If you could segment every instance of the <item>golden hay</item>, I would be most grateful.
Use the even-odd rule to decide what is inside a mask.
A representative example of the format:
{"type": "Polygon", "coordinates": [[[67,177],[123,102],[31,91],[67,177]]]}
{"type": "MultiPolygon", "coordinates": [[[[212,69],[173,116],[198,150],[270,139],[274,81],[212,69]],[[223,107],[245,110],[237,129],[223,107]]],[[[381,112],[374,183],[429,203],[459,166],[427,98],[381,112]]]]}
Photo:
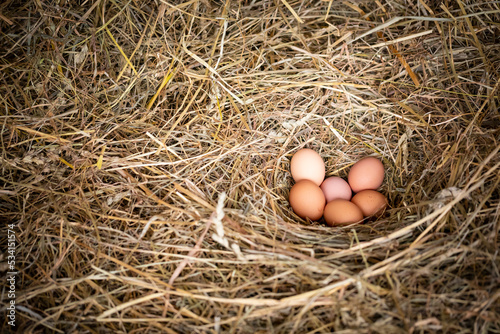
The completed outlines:
{"type": "Polygon", "coordinates": [[[15,328],[5,313],[1,333],[500,333],[500,185],[500,124],[499,101],[500,69],[500,1],[363,0],[333,1],[282,0],[224,1],[51,0],[5,1],[0,6],[0,86],[1,162],[2,272],[8,277],[8,235],[16,234],[15,265],[15,298],[8,297],[9,283],[3,280],[2,309],[15,299],[15,328]],[[326,160],[327,174],[345,177],[349,167],[361,157],[372,155],[383,159],[387,174],[382,190],[388,197],[391,207],[381,219],[356,226],[330,228],[321,223],[301,221],[288,206],[287,196],[292,182],[289,172],[290,156],[300,147],[314,148],[326,160]]]}

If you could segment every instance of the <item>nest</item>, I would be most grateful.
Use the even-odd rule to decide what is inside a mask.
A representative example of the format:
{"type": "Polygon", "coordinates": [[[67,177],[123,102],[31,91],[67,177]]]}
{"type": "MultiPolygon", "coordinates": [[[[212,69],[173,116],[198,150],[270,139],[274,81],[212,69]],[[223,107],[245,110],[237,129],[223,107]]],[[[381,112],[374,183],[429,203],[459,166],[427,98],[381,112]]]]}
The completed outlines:
{"type": "Polygon", "coordinates": [[[0,66],[1,136],[0,215],[6,224],[2,225],[2,272],[7,273],[7,235],[15,233],[16,297],[7,299],[8,282],[3,282],[2,309],[15,299],[15,328],[4,321],[1,332],[44,333],[327,333],[500,333],[499,215],[500,149],[499,79],[500,67],[500,6],[496,1],[310,1],[304,0],[192,1],[24,1],[6,0],[0,6],[0,66]],[[382,190],[391,205],[381,218],[337,229],[296,217],[286,200],[292,181],[288,166],[293,152],[304,147],[315,149],[326,160],[327,174],[345,177],[350,166],[364,156],[375,156],[383,160],[387,174],[382,190]]]}

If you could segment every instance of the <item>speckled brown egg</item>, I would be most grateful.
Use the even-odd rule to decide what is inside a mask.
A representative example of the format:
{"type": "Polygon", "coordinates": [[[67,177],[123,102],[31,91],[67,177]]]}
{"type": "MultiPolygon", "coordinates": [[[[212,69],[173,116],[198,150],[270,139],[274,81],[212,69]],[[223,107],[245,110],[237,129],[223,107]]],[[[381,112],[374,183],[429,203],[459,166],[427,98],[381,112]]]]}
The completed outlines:
{"type": "Polygon", "coordinates": [[[309,180],[301,180],[293,185],[289,194],[289,202],[294,212],[299,216],[304,219],[308,218],[313,221],[321,218],[323,214],[326,202],[323,192],[317,184],[309,180]]]}
{"type": "Polygon", "coordinates": [[[388,204],[387,198],[382,194],[374,190],[363,190],[356,194],[351,200],[351,202],[357,205],[362,211],[364,216],[366,217],[380,214],[387,206],[388,204]]]}
{"type": "Polygon", "coordinates": [[[360,208],[356,206],[356,204],[344,199],[335,199],[328,203],[325,208],[324,213],[324,217],[326,222],[329,226],[342,225],[347,225],[353,223],[360,222],[363,218],[363,214],[360,208]]]}
{"type": "Polygon", "coordinates": [[[348,175],[348,182],[352,190],[356,193],[366,189],[376,190],[382,185],[384,177],[384,167],[382,163],[379,159],[373,157],[369,157],[361,160],[354,164],[351,168],[348,175]]]}
{"type": "Polygon", "coordinates": [[[311,149],[301,149],[294,154],[291,160],[290,167],[292,176],[295,182],[303,180],[309,180],[313,182],[318,186],[323,182],[325,175],[325,165],[323,160],[319,154],[315,151],[311,149]]]}

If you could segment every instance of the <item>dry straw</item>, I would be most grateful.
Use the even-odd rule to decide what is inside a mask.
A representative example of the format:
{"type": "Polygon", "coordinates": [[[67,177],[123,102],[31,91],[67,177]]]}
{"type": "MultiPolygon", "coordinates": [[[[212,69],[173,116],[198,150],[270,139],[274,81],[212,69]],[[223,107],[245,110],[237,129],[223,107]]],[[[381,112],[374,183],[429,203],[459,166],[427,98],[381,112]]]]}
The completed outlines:
{"type": "MultiPolygon", "coordinates": [[[[344,1],[266,0],[238,1],[7,0],[0,3],[0,122],[1,136],[0,215],[2,222],[2,249],[7,249],[7,223],[16,224],[16,328],[9,326],[4,316],[1,332],[38,333],[500,333],[500,217],[500,123],[499,102],[500,70],[500,5],[499,1],[431,0],[344,1]],[[317,150],[325,159],[329,174],[344,177],[355,160],[368,155],[382,158],[387,172],[382,190],[388,197],[391,206],[381,219],[354,226],[332,229],[320,223],[302,221],[290,208],[286,199],[292,182],[289,172],[290,155],[303,146],[317,150]]],[[[7,281],[3,281],[2,309],[9,303],[7,281]]],[[[5,250],[1,270],[7,271],[5,250]]]]}

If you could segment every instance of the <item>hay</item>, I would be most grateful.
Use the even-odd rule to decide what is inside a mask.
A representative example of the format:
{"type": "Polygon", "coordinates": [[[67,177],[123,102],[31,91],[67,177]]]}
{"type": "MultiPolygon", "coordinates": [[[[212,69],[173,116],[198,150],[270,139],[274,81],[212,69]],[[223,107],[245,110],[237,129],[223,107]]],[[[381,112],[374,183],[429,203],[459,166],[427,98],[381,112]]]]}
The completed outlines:
{"type": "MultiPolygon", "coordinates": [[[[246,1],[22,1],[6,0],[0,6],[1,195],[0,214],[4,222],[16,224],[17,313],[15,330],[3,321],[2,332],[155,333],[426,333],[431,332],[500,333],[499,215],[500,145],[499,140],[500,6],[498,1],[308,1],[304,0],[246,1]],[[382,219],[351,227],[333,228],[299,219],[287,204],[290,156],[300,147],[314,148],[325,158],[329,175],[343,176],[357,159],[369,155],[381,157],[388,171],[382,191],[389,196],[390,208],[382,219]]],[[[2,248],[7,245],[7,227],[2,227],[2,248]]],[[[3,289],[2,308],[9,302],[3,289]]]]}

